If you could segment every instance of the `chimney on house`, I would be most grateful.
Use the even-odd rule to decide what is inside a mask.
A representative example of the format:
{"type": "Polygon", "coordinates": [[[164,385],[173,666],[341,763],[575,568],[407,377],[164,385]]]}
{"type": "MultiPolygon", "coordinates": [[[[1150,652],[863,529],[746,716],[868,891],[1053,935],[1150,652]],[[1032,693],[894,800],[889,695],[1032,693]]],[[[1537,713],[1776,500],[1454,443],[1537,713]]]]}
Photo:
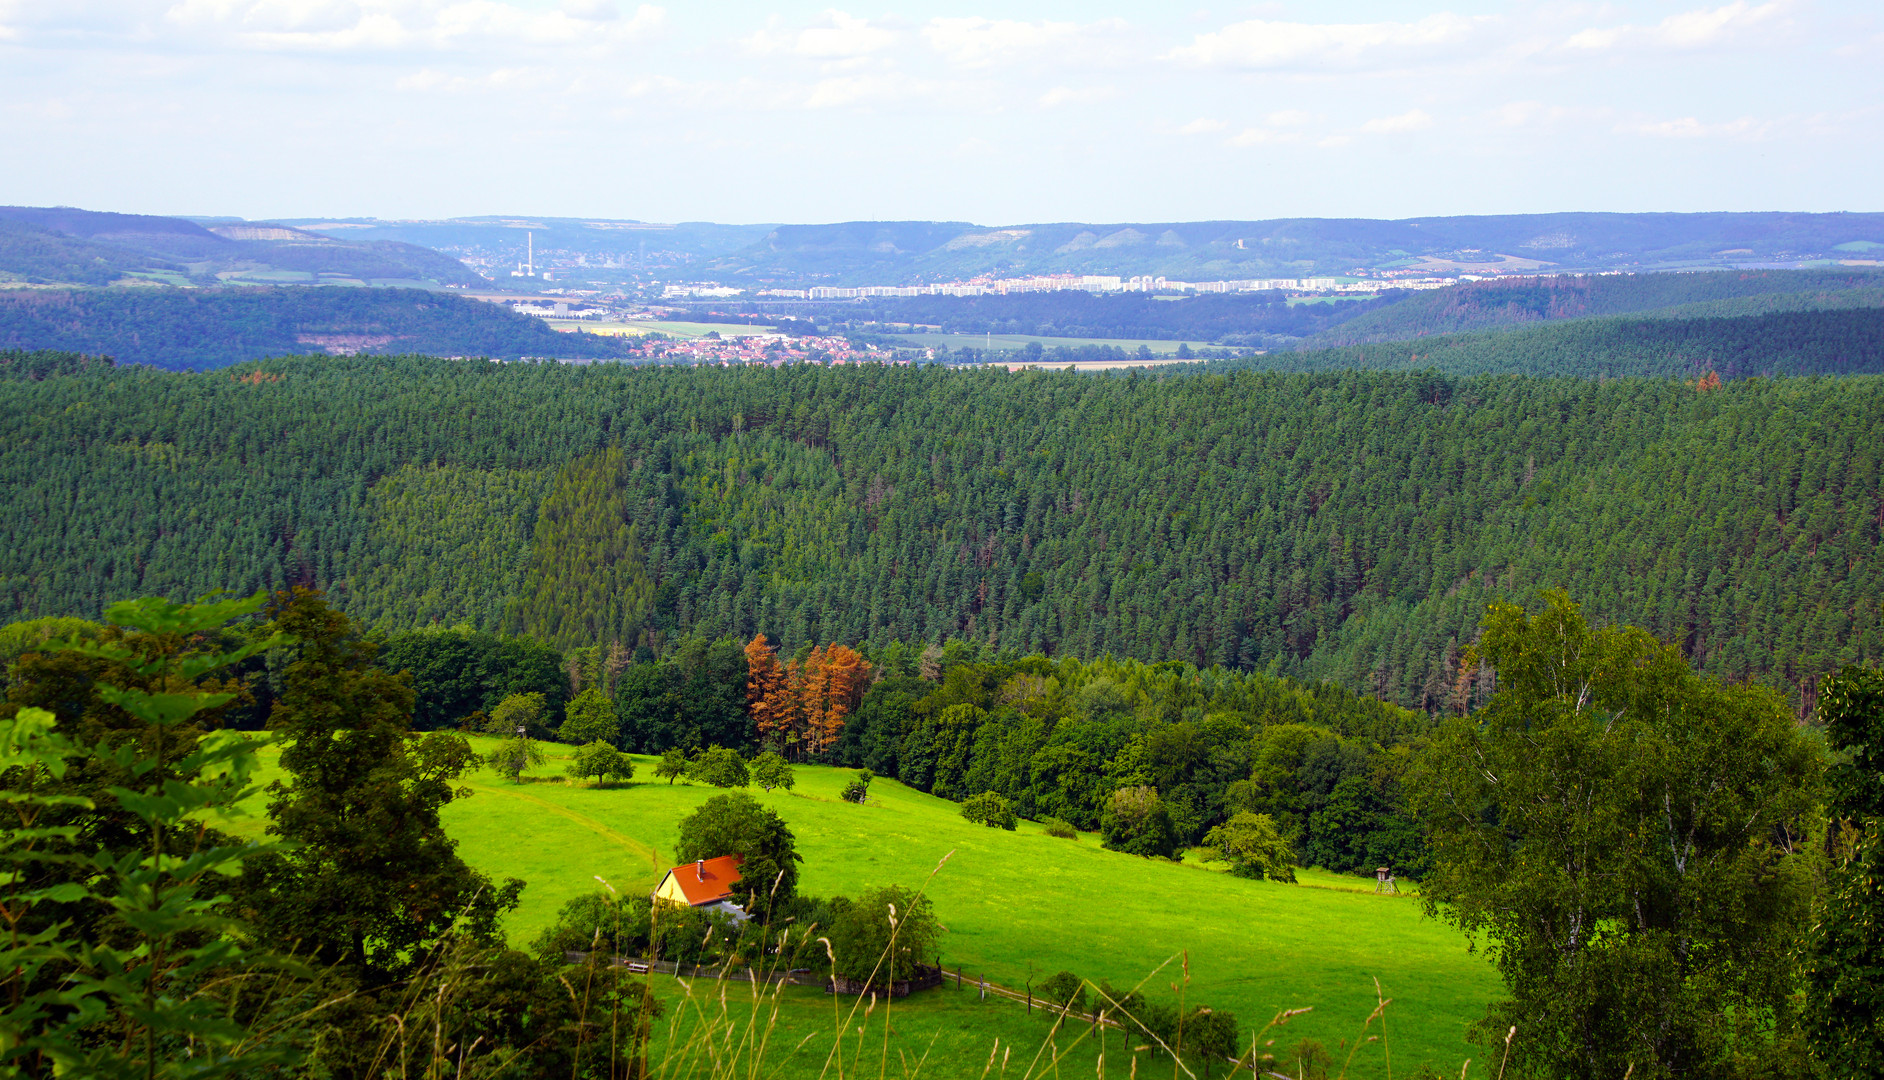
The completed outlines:
{"type": "Polygon", "coordinates": [[[697,861],[696,868],[696,877],[701,880],[704,880],[704,859],[697,861]]]}

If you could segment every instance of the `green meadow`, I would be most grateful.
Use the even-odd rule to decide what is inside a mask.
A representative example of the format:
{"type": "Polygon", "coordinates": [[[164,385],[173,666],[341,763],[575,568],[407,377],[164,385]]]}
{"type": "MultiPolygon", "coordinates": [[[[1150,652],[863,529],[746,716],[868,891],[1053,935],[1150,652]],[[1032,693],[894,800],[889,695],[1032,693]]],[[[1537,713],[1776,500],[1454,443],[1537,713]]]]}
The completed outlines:
{"type": "MultiPolygon", "coordinates": [[[[927,885],[947,932],[942,949],[944,966],[1017,989],[1061,970],[1124,988],[1147,978],[1146,991],[1169,1001],[1188,968],[1187,1000],[1235,1013],[1247,1039],[1281,1009],[1314,1008],[1271,1037],[1279,1049],[1306,1037],[1322,1041],[1340,1059],[1377,1004],[1376,989],[1394,1001],[1385,1014],[1393,1065],[1409,1074],[1424,1062],[1451,1076],[1472,1052],[1462,1033],[1500,988],[1493,969],[1455,931],[1423,915],[1414,895],[1376,896],[1372,881],[1307,870],[1296,885],[1232,878],[1193,854],[1183,863],[1152,861],[1103,850],[1092,833],[1073,840],[1050,837],[1027,821],[1013,834],[969,824],[952,803],[879,777],[861,807],[836,797],[852,771],[800,765],[794,792],[748,792],[780,813],[797,836],[803,893],[853,896],[875,884],[927,885]]],[[[526,947],[569,898],[608,884],[621,892],[652,889],[669,865],[679,819],[719,790],[652,779],[653,758],[636,757],[637,780],[605,788],[563,781],[562,746],[545,744],[551,760],[516,785],[487,771],[467,778],[472,795],[448,805],[443,816],[465,859],[494,877],[528,881],[521,907],[505,926],[514,946],[526,947]]],[[[890,1006],[892,1074],[901,1054],[919,1056],[935,1040],[926,1074],[980,1075],[994,1038],[1030,1057],[1052,1030],[1048,1020],[1017,1005],[951,985],[890,1006]]],[[[832,997],[795,987],[778,996],[777,1016],[768,1021],[775,1049],[807,1039],[787,1075],[817,1075],[833,1029],[832,997]]],[[[672,1016],[718,1008],[722,991],[739,1023],[752,1016],[752,986],[733,983],[695,985],[686,1004],[679,980],[657,979],[672,1016]]],[[[1355,1061],[1354,1076],[1386,1075],[1378,1044],[1367,1043],[1355,1061]]],[[[1089,1037],[1061,1066],[1091,1076],[1097,1047],[1089,1037]]],[[[875,1076],[882,1046],[873,1044],[868,1072],[875,1076]]],[[[259,832],[263,821],[251,816],[244,829],[259,832]]]]}

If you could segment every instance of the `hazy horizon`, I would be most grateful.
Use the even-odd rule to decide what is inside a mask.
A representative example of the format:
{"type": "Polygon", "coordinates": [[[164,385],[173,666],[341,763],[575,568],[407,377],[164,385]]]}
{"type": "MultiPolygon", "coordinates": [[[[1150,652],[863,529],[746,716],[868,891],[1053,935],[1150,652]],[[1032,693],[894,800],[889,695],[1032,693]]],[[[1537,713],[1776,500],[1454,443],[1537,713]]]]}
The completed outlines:
{"type": "Polygon", "coordinates": [[[0,77],[16,167],[0,184],[0,202],[177,215],[429,219],[498,214],[730,223],[945,219],[981,224],[1411,217],[1546,212],[1866,211],[1880,209],[1874,178],[1884,165],[1884,94],[1872,70],[1884,41],[1884,13],[1853,3],[1354,4],[1334,20],[1307,3],[1240,5],[1177,14],[1047,0],[985,8],[949,0],[887,8],[733,3],[703,9],[590,0],[112,0],[50,5],[0,0],[0,77]]]}

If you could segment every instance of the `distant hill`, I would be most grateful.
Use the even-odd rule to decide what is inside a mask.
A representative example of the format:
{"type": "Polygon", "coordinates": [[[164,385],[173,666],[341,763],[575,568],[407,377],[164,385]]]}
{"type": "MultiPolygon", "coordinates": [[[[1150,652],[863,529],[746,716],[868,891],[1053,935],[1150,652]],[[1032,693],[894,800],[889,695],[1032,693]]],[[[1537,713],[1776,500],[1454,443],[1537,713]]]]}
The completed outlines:
{"type": "Polygon", "coordinates": [[[0,290],[0,349],[73,351],[177,370],[208,370],[262,357],[307,353],[411,353],[502,358],[611,359],[626,355],[621,338],[556,332],[539,319],[497,305],[453,295],[412,289],[280,288],[211,289],[0,290]]]}
{"type": "Polygon", "coordinates": [[[1187,281],[1338,275],[1357,268],[1441,273],[1723,267],[1810,260],[1875,259],[1884,246],[1884,213],[1799,214],[1781,213],[1657,214],[1566,213],[1404,219],[1310,219],[1145,223],[1056,223],[985,227],[953,222],[862,222],[780,226],[745,249],[706,263],[701,272],[727,280],[822,280],[850,284],[888,284],[968,278],[981,274],[1081,273],[1156,274],[1187,281]]]}
{"type": "Polygon", "coordinates": [[[1434,334],[1530,325],[1542,322],[1595,316],[1658,312],[1666,316],[1749,314],[1773,310],[1802,310],[1884,303],[1884,272],[1843,267],[1837,270],[1780,270],[1592,276],[1561,276],[1467,282],[1440,290],[1400,294],[1399,302],[1356,313],[1353,318],[1318,333],[1304,347],[1401,340],[1434,334]],[[1787,300],[1752,304],[1738,303],[1751,298],[1784,295],[1787,300]]]}
{"type": "Polygon", "coordinates": [[[0,207],[0,279],[36,283],[104,285],[129,275],[152,276],[173,282],[235,280],[345,284],[481,284],[484,280],[453,257],[398,240],[348,241],[290,227],[264,223],[202,224],[178,218],[110,213],[67,208],[0,207]]]}
{"type": "Polygon", "coordinates": [[[587,266],[639,271],[663,271],[699,266],[755,244],[777,226],[768,224],[732,225],[707,222],[653,223],[632,220],[492,215],[435,220],[391,221],[369,218],[285,218],[282,223],[349,242],[398,241],[452,252],[483,263],[502,274],[524,258],[527,233],[545,264],[554,261],[551,252],[587,258],[587,266]]]}
{"type": "Polygon", "coordinates": [[[693,309],[689,317],[704,320],[733,317],[727,312],[804,317],[859,332],[893,335],[904,324],[918,324],[960,334],[1013,334],[1084,338],[1155,339],[1270,349],[1327,347],[1418,338],[1434,334],[1528,327],[1553,321],[1626,313],[1687,318],[1884,306],[1884,271],[1843,267],[1838,270],[1783,270],[1507,278],[1465,283],[1433,291],[1386,290],[1378,298],[1292,304],[1282,292],[1245,292],[1158,299],[1144,293],[1096,294],[1076,290],[969,297],[877,297],[842,303],[735,302],[693,309]]]}

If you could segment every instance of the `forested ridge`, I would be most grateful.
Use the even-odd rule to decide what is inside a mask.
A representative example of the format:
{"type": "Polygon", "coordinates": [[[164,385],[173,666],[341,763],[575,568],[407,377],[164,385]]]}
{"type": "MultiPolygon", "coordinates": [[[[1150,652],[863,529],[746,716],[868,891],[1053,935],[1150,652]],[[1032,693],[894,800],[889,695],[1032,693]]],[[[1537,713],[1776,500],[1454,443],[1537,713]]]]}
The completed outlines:
{"type": "Polygon", "coordinates": [[[608,336],[558,333],[537,318],[461,296],[415,289],[334,287],[252,287],[194,290],[158,288],[0,292],[0,349],[67,350],[112,356],[119,361],[183,370],[207,370],[272,355],[343,350],[362,352],[405,352],[502,357],[619,358],[627,352],[622,342],[608,336]]]}
{"type": "Polygon", "coordinates": [[[1451,375],[1518,374],[1596,378],[1627,377],[1697,377],[1712,372],[1722,377],[1869,374],[1884,373],[1884,304],[1835,310],[1776,311],[1757,314],[1682,318],[1623,316],[1576,319],[1526,328],[1428,337],[1295,352],[1275,352],[1210,362],[1205,369],[1218,372],[1245,369],[1294,372],[1350,370],[1437,370],[1451,375]]]}
{"type": "Polygon", "coordinates": [[[1509,330],[1549,322],[1621,315],[1669,318],[1884,306],[1884,274],[1862,269],[1847,269],[1510,277],[1466,282],[1430,291],[1383,290],[1379,296],[1310,303],[1291,302],[1282,291],[1162,297],[1142,293],[1096,294],[1074,290],[967,297],[877,297],[842,303],[744,302],[725,309],[692,308],[689,318],[739,321],[761,314],[786,314],[866,332],[886,332],[899,323],[935,326],[949,333],[1178,340],[1199,343],[1315,349],[1478,331],[1509,330]]]}
{"type": "Polygon", "coordinates": [[[1400,295],[1398,302],[1357,310],[1352,319],[1322,331],[1303,345],[1322,347],[1408,339],[1427,335],[1528,326],[1548,321],[1622,315],[1673,317],[1702,305],[1717,307],[1707,314],[1755,314],[1767,309],[1761,302],[1780,295],[1792,298],[1786,309],[1833,308],[1855,303],[1876,305],[1884,276],[1873,269],[1779,270],[1587,275],[1551,275],[1470,281],[1437,290],[1400,295]]]}
{"type": "Polygon", "coordinates": [[[8,493],[0,529],[0,617],[95,613],[117,597],[292,584],[320,585],[351,614],[385,631],[459,623],[542,638],[559,648],[648,643],[675,633],[769,635],[786,645],[970,639],[1015,653],[1172,660],[1327,679],[1413,707],[1447,706],[1459,689],[1458,659],[1488,601],[1563,586],[1600,620],[1633,622],[1680,644],[1697,667],[1721,677],[1767,679],[1808,708],[1807,684],[1837,663],[1880,655],[1879,460],[1884,383],[1872,377],[1712,381],[1452,378],[1430,372],[1250,373],[1161,378],[893,367],[661,369],[358,357],[276,360],[209,374],[15,363],[0,395],[0,483],[8,493]]]}

